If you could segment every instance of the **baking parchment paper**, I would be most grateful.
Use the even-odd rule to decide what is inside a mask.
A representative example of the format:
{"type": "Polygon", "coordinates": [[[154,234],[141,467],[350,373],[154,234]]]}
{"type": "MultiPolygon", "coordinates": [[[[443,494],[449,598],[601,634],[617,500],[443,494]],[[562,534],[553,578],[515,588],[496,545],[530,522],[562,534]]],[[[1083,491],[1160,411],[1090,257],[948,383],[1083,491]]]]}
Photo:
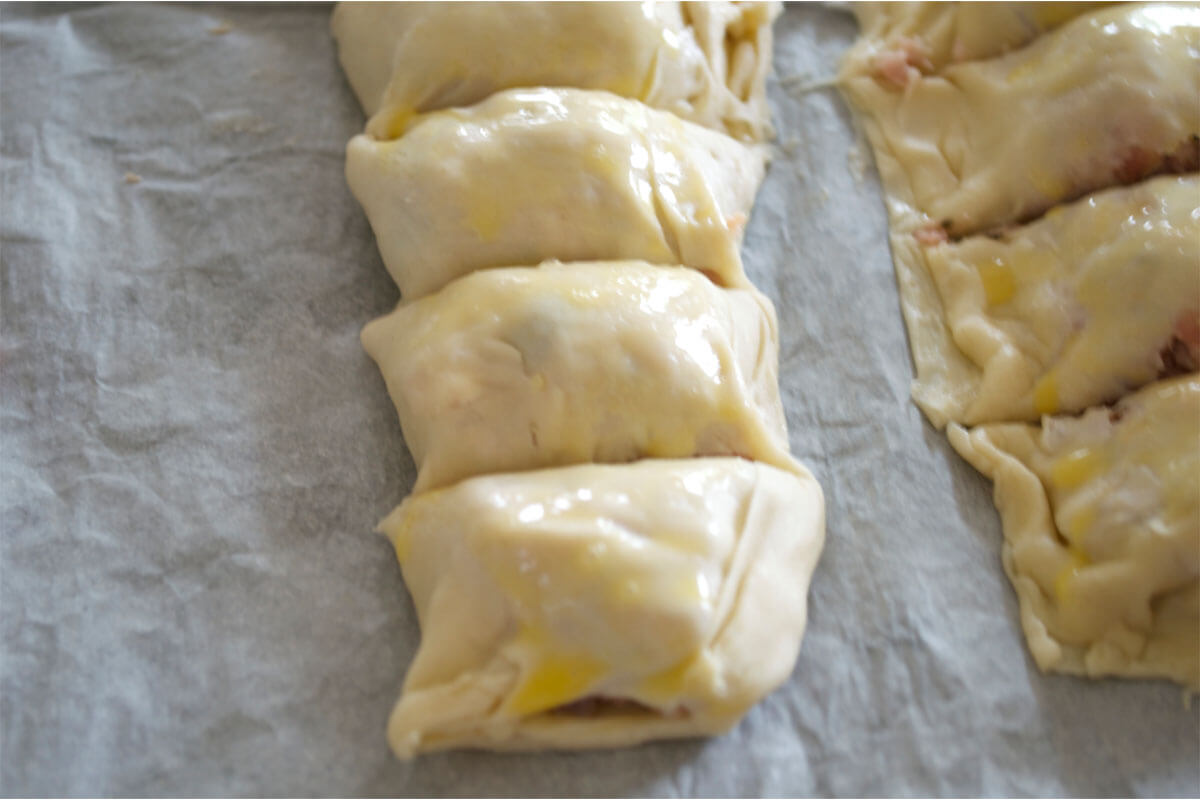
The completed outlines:
{"type": "Polygon", "coordinates": [[[358,329],[397,301],[365,220],[343,182],[343,145],[364,121],[336,63],[326,7],[119,6],[3,8],[0,12],[0,277],[0,476],[0,789],[4,794],[235,795],[955,795],[1176,795],[1200,793],[1200,717],[1168,683],[1091,681],[1039,675],[1021,643],[1013,594],[1000,568],[998,523],[987,482],[960,461],[909,400],[910,367],[872,162],[835,90],[797,91],[830,75],[856,28],[846,13],[812,4],[789,8],[777,26],[777,78],[771,86],[780,148],[753,215],[745,250],[749,273],[779,307],[781,373],[793,449],[818,475],[828,500],[828,543],[812,587],[810,628],[793,676],[727,736],[608,752],[524,755],[456,753],[398,763],[385,747],[384,725],[419,637],[391,548],[372,526],[406,494],[415,475],[379,374],[358,345],[358,329]]]}

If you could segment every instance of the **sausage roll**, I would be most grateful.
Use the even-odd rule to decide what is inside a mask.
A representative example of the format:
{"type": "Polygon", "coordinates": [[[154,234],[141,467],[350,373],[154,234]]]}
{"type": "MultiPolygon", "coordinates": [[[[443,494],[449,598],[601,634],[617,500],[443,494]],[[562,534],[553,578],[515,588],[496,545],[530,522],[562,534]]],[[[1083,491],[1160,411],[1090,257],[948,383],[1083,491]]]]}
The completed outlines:
{"type": "Polygon", "coordinates": [[[423,638],[389,722],[389,741],[399,756],[454,747],[501,749],[613,747],[659,738],[713,734],[724,730],[791,674],[805,626],[807,587],[825,537],[822,490],[806,471],[788,472],[738,459],[719,458],[592,465],[474,478],[446,489],[411,496],[379,526],[392,540],[420,621],[423,638]]]}
{"type": "Polygon", "coordinates": [[[959,453],[992,480],[1004,530],[1003,563],[1019,598],[1022,626],[1035,661],[1042,670],[1091,676],[1164,677],[1200,689],[1200,376],[1193,374],[1153,383],[1109,408],[1093,408],[1080,417],[1047,418],[1042,428],[1024,424],[992,424],[969,430],[952,424],[949,439],[959,453]]]}
{"type": "Polygon", "coordinates": [[[381,369],[419,472],[415,492],[445,486],[470,476],[584,462],[622,462],[644,457],[673,458],[700,455],[737,455],[793,469],[777,382],[777,331],[774,310],[769,301],[754,289],[722,290],[696,271],[632,262],[574,263],[482,271],[456,281],[430,297],[401,304],[393,313],[369,323],[361,333],[364,347],[381,369]]]}
{"type": "Polygon", "coordinates": [[[1074,413],[1117,398],[1157,378],[1198,369],[1200,359],[1200,178],[1190,176],[1156,178],[1141,184],[1107,190],[1056,210],[1031,225],[1008,229],[996,237],[976,236],[926,246],[904,237],[895,249],[917,374],[913,395],[937,426],[951,420],[971,425],[989,421],[1036,420],[1041,414],[1074,413]]]}
{"type": "Polygon", "coordinates": [[[771,24],[781,4],[752,2],[432,3],[341,3],[334,11],[332,27],[342,65],[370,119],[368,133],[380,139],[397,138],[415,115],[450,107],[472,105],[501,90],[542,86],[599,89],[640,101],[741,139],[760,140],[770,135],[769,114],[765,96],[765,76],[771,65],[771,24]]]}
{"type": "Polygon", "coordinates": [[[1194,172],[1200,161],[1200,4],[1155,3],[1143,5],[1120,5],[1074,19],[1022,49],[992,60],[955,65],[934,76],[920,78],[901,87],[872,75],[849,77],[843,85],[852,102],[861,110],[886,191],[894,230],[912,232],[927,241],[946,236],[954,238],[1030,219],[1054,205],[1115,184],[1131,183],[1157,173],[1194,172]]]}
{"type": "Polygon", "coordinates": [[[363,134],[352,139],[347,150],[346,178],[371,222],[385,265],[407,299],[420,297],[475,269],[563,260],[638,259],[663,264],[681,264],[707,271],[723,285],[746,285],[737,248],[765,167],[765,151],[609,93],[566,89],[505,91],[472,108],[431,113],[397,141],[380,141],[363,134]]]}

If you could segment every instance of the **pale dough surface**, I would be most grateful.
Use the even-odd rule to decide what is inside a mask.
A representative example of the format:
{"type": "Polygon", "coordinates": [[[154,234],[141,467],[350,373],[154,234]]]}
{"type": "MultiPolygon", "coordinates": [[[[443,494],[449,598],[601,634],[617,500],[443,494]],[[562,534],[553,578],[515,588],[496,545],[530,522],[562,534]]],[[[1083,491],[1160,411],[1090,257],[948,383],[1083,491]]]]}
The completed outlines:
{"type": "Polygon", "coordinates": [[[398,141],[380,141],[366,135],[354,136],[347,149],[346,178],[371,222],[384,263],[406,298],[418,298],[473,270],[560,260],[639,259],[661,264],[681,264],[710,272],[724,285],[745,285],[738,246],[765,168],[766,151],[607,92],[566,89],[522,89],[500,93],[470,108],[436,112],[420,118],[398,141]]]}
{"type": "Polygon", "coordinates": [[[1095,408],[1078,417],[1046,418],[1042,427],[1023,424],[994,424],[968,430],[955,425],[949,431],[951,443],[962,456],[993,481],[1004,532],[1003,563],[1020,600],[1022,625],[1033,657],[1041,669],[1089,676],[1164,677],[1200,689],[1200,499],[1200,376],[1192,375],[1151,384],[1110,408],[1095,408]]]}
{"type": "Polygon", "coordinates": [[[455,747],[502,749],[613,747],[659,738],[711,734],[725,730],[791,674],[805,626],[808,584],[824,540],[824,504],[820,487],[805,470],[787,472],[739,459],[651,460],[612,466],[587,465],[471,479],[448,489],[412,495],[380,524],[395,546],[422,628],[421,644],[389,723],[389,741],[398,755],[455,747]]]}
{"type": "Polygon", "coordinates": [[[754,289],[721,289],[693,269],[659,267],[639,262],[560,263],[481,271],[458,280],[430,297],[400,305],[394,312],[367,325],[362,334],[363,346],[381,368],[419,472],[415,492],[443,486],[473,475],[585,462],[621,462],[643,457],[669,458],[699,455],[738,455],[793,469],[778,386],[778,344],[774,306],[754,289]]]}
{"type": "Polygon", "coordinates": [[[845,67],[848,73],[877,75],[888,69],[886,61],[890,53],[898,51],[904,58],[907,79],[923,74],[935,73],[952,64],[995,57],[1027,44],[1039,35],[1106,3],[1073,2],[855,2],[850,7],[860,23],[861,35],[846,56],[845,67]]]}
{"type": "Polygon", "coordinates": [[[888,197],[889,213],[897,233],[938,226],[955,238],[1031,218],[1054,205],[1116,183],[1129,182],[1180,164],[1194,165],[1200,133],[1200,6],[1193,4],[1120,5],[1077,18],[1005,57],[951,66],[938,75],[918,78],[901,88],[869,75],[844,74],[842,88],[860,111],[888,197]]]}
{"type": "Polygon", "coordinates": [[[395,138],[413,115],[454,106],[470,106],[504,89],[545,86],[608,90],[743,139],[760,140],[771,135],[764,80],[771,66],[771,23],[781,10],[780,3],[685,2],[519,3],[432,3],[339,3],[331,23],[343,69],[371,120],[367,131],[378,138],[395,138]]]}
{"type": "Polygon", "coordinates": [[[897,250],[896,267],[910,289],[901,298],[908,317],[927,323],[929,329],[911,339],[917,373],[913,396],[937,426],[952,421],[970,425],[993,421],[1034,421],[1043,414],[1080,412],[1093,405],[1110,402],[1158,377],[1167,368],[1162,355],[1183,346],[1191,370],[1195,368],[1200,342],[1200,182],[1194,174],[1186,177],[1163,176],[1134,186],[1113,188],[1057,209],[1032,224],[1006,230],[1000,237],[973,236],[963,240],[897,250]]]}

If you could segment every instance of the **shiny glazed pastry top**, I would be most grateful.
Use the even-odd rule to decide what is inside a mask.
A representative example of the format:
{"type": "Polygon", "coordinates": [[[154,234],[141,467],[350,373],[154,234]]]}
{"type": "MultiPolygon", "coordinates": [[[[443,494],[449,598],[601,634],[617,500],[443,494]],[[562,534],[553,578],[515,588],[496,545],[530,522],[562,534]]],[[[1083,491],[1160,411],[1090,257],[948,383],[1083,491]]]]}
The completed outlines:
{"type": "Polygon", "coordinates": [[[1007,230],[997,237],[977,236],[913,249],[937,293],[911,296],[904,301],[927,306],[912,310],[942,324],[950,336],[913,336],[912,344],[918,372],[913,395],[936,425],[951,420],[967,424],[995,421],[1036,420],[1043,414],[1074,413],[1114,400],[1158,378],[1196,370],[1200,361],[1200,178],[1164,176],[1132,186],[1111,189],[1056,209],[1034,223],[1007,230]]]}
{"type": "Polygon", "coordinates": [[[780,10],[780,3],[734,2],[431,3],[340,3],[333,12],[332,27],[344,71],[369,116],[368,134],[381,139],[396,138],[414,115],[451,107],[474,105],[491,94],[511,88],[566,87],[603,90],[647,104],[740,139],[761,140],[771,135],[764,79],[771,66],[771,23],[780,10]]]}
{"type": "Polygon", "coordinates": [[[1022,424],[989,424],[970,431],[953,425],[948,432],[954,449],[995,482],[995,497],[1004,529],[1003,561],[1020,599],[1022,624],[1034,658],[1041,669],[1096,676],[1166,677],[1200,690],[1200,473],[1200,377],[1194,374],[1152,384],[1109,408],[1094,408],[1080,417],[1047,418],[1041,428],[1022,424]]]}
{"type": "Polygon", "coordinates": [[[697,455],[738,455],[793,469],[777,382],[777,337],[774,311],[767,299],[753,289],[723,290],[695,271],[630,262],[580,262],[482,271],[458,280],[430,297],[401,305],[392,313],[368,324],[362,334],[363,346],[381,368],[419,472],[415,492],[447,485],[469,476],[585,462],[621,462],[641,458],[676,458],[697,455]]]}
{"type": "Polygon", "coordinates": [[[919,77],[901,87],[874,75],[846,77],[843,86],[848,96],[869,118],[864,121],[886,189],[893,228],[955,238],[1030,219],[1057,204],[1114,184],[1131,183],[1159,172],[1183,173],[1200,167],[1200,6],[1186,2],[1119,6],[1078,17],[1004,57],[950,66],[935,76],[919,77]]]}
{"type": "Polygon", "coordinates": [[[346,179],[370,219],[385,265],[407,299],[418,298],[473,270],[560,260],[639,259],[666,265],[681,264],[706,271],[724,285],[745,285],[738,248],[765,166],[765,151],[606,92],[560,89],[534,89],[503,92],[471,108],[437,112],[418,118],[401,139],[384,142],[362,134],[352,139],[347,149],[346,179]]]}
{"type": "Polygon", "coordinates": [[[843,70],[845,74],[866,74],[901,87],[923,74],[934,74],[951,65],[995,57],[1024,46],[1040,35],[1108,3],[1088,2],[1042,2],[854,2],[850,8],[860,23],[861,35],[847,55],[843,70]]]}
{"type": "Polygon", "coordinates": [[[711,734],[728,729],[755,703],[791,674],[805,626],[807,587],[824,539],[824,507],[820,488],[807,472],[793,473],[738,459],[650,460],[619,466],[584,465],[536,472],[473,478],[450,488],[411,496],[380,525],[394,544],[420,620],[423,639],[389,723],[389,741],[399,756],[452,747],[503,749],[612,747],[659,738],[711,734]]]}

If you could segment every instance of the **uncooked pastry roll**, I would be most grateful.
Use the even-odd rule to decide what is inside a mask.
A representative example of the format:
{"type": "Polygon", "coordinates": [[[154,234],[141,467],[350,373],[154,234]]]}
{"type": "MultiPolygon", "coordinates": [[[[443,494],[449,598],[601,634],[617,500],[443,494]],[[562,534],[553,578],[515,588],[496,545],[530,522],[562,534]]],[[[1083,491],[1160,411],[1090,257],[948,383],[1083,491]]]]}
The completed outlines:
{"type": "Polygon", "coordinates": [[[970,431],[951,425],[950,441],[961,455],[995,482],[995,498],[1004,528],[1003,563],[1019,597],[1022,625],[1032,654],[1040,669],[1091,676],[1165,677],[1200,689],[1200,376],[1191,375],[1152,384],[1110,408],[1095,408],[1078,418],[1047,418],[1042,429],[1027,424],[990,424],[970,431]]]}
{"type": "Polygon", "coordinates": [[[847,95],[861,111],[887,193],[893,230],[917,232],[927,241],[946,236],[957,237],[1028,219],[1056,204],[1114,184],[1134,182],[1157,172],[1193,172],[1200,160],[1200,5],[1166,3],[1115,7],[1075,19],[1020,50],[992,60],[952,66],[937,76],[920,78],[902,88],[869,76],[852,77],[843,84],[847,95]]]}
{"type": "Polygon", "coordinates": [[[951,64],[994,57],[1027,44],[1041,34],[1057,27],[1079,15],[1090,12],[1106,3],[1086,2],[855,2],[850,7],[859,23],[862,34],[846,57],[844,74],[868,74],[901,87],[923,74],[935,73],[951,64]]]}
{"type": "Polygon", "coordinates": [[[407,299],[420,297],[473,270],[536,263],[552,258],[567,261],[634,258],[662,264],[680,264],[708,271],[724,285],[745,285],[738,247],[765,165],[765,151],[606,92],[560,89],[505,91],[472,108],[433,113],[423,118],[399,141],[379,141],[363,134],[352,139],[347,150],[346,178],[372,224],[385,265],[407,299]]]}
{"type": "Polygon", "coordinates": [[[777,383],[777,333],[773,306],[757,290],[722,290],[695,271],[633,263],[601,262],[500,269],[474,273],[421,300],[401,304],[393,313],[369,323],[362,332],[363,346],[380,367],[398,411],[404,436],[419,469],[415,492],[447,485],[470,476],[584,462],[622,462],[644,457],[668,458],[698,455],[739,455],[793,470],[777,383]]]}
{"type": "Polygon", "coordinates": [[[739,138],[761,140],[770,134],[769,113],[765,96],[765,76],[771,65],[771,22],[781,9],[778,3],[687,3],[665,2],[623,3],[339,3],[331,25],[344,71],[371,120],[367,130],[378,139],[396,138],[414,115],[448,107],[473,105],[499,90],[542,86],[599,89],[638,100],[739,138]]]}
{"type": "Polygon", "coordinates": [[[1051,212],[1045,218],[994,237],[976,236],[957,242],[923,246],[915,242],[894,249],[917,372],[913,395],[935,424],[1035,420],[1044,413],[1077,412],[1115,399],[1161,376],[1197,370],[1200,359],[1200,180],[1194,176],[1161,177],[1133,186],[1107,190],[1051,212]]]}
{"type": "Polygon", "coordinates": [[[694,459],[675,461],[653,460],[623,465],[593,465],[475,478],[444,490],[411,496],[379,526],[393,541],[420,621],[423,639],[389,723],[389,741],[399,756],[453,747],[501,749],[612,747],[658,738],[714,734],[730,728],[747,709],[790,676],[804,632],[808,584],[824,540],[824,514],[821,488],[805,470],[797,474],[738,459],[694,459]]]}

